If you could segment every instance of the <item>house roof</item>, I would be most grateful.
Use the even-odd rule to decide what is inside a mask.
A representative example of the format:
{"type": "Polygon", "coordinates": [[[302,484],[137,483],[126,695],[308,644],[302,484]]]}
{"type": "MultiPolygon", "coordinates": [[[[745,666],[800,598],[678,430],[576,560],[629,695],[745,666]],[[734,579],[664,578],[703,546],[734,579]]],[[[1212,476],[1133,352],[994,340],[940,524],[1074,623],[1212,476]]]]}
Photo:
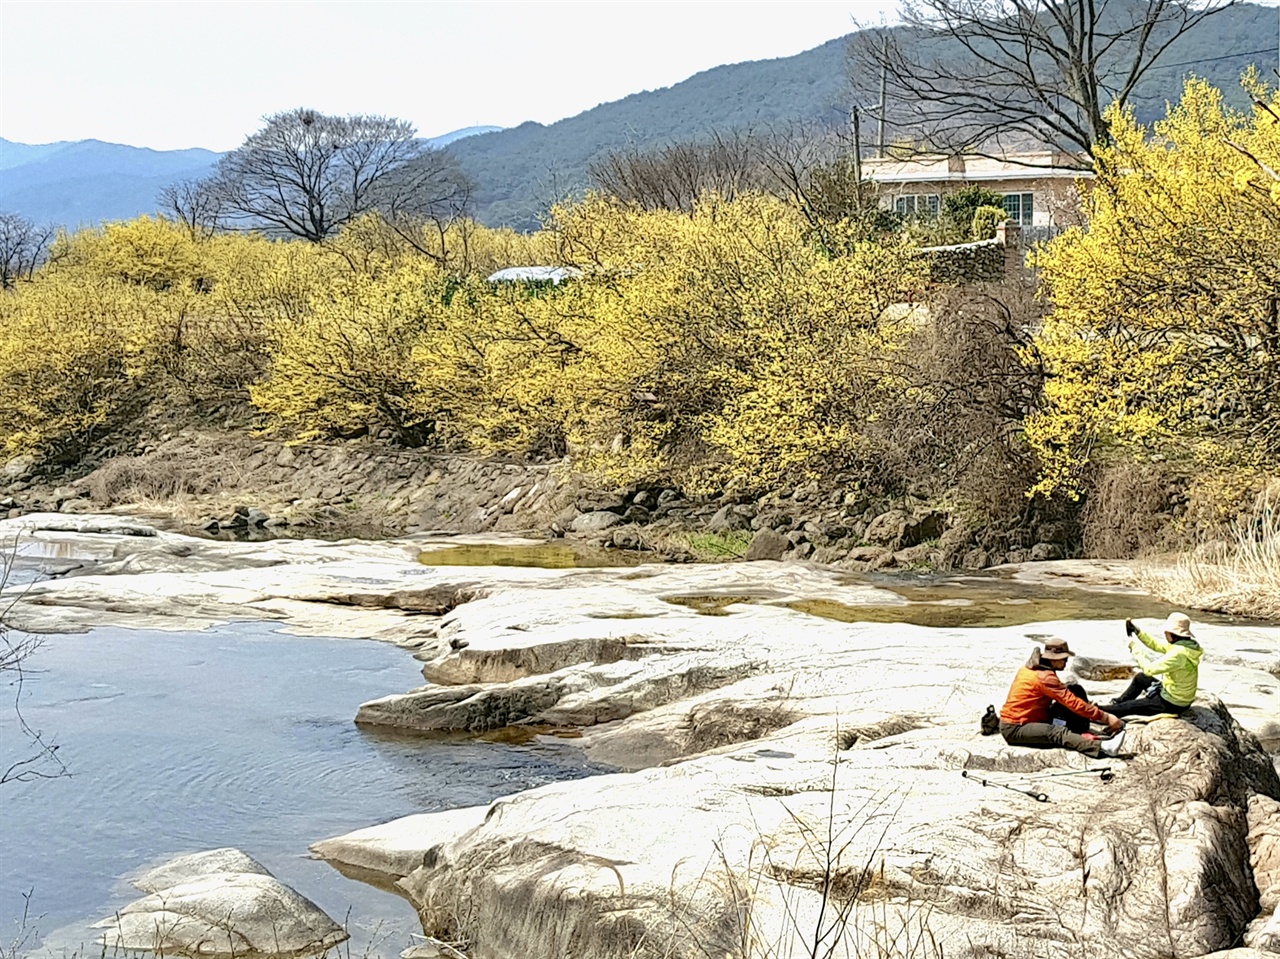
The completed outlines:
{"type": "Polygon", "coordinates": [[[1071,159],[1067,154],[1047,152],[1014,154],[1002,159],[969,155],[960,156],[922,155],[908,159],[886,158],[869,158],[862,161],[863,174],[876,182],[897,183],[952,181],[963,182],[1002,180],[1074,179],[1092,176],[1089,172],[1071,164],[1071,159]]]}

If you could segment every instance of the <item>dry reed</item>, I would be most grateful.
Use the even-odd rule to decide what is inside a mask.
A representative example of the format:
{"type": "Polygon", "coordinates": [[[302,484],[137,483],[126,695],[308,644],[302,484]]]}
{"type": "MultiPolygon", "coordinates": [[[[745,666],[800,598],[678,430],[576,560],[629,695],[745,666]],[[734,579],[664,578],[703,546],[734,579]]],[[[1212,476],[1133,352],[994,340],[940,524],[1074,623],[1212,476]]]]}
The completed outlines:
{"type": "Polygon", "coordinates": [[[1259,497],[1251,513],[1232,524],[1230,541],[1205,544],[1168,565],[1139,564],[1134,572],[1139,586],[1175,604],[1203,610],[1264,619],[1280,618],[1280,496],[1269,490],[1259,497]]]}

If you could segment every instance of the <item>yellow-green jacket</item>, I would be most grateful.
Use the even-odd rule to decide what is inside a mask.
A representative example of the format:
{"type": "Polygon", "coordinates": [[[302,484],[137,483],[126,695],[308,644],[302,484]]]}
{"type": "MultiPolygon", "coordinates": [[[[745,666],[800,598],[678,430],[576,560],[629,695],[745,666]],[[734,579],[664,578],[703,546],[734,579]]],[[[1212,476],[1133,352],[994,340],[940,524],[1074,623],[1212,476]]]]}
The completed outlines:
{"type": "Polygon", "coordinates": [[[1204,651],[1194,639],[1180,639],[1170,644],[1162,637],[1156,638],[1140,630],[1136,633],[1136,641],[1131,638],[1129,645],[1132,655],[1144,673],[1161,679],[1163,697],[1171,703],[1182,706],[1188,706],[1195,700],[1198,684],[1198,666],[1204,651]],[[1148,650],[1161,654],[1154,657],[1148,650]]]}

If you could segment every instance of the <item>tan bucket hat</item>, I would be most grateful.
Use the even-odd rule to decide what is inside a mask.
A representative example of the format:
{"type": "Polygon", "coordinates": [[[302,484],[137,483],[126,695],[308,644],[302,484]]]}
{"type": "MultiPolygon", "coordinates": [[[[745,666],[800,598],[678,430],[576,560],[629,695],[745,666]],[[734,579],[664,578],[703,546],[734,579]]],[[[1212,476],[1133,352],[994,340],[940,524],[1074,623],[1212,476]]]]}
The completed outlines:
{"type": "Polygon", "coordinates": [[[1047,659],[1063,659],[1076,655],[1070,650],[1066,641],[1061,639],[1051,639],[1044,642],[1042,658],[1047,659]]]}
{"type": "Polygon", "coordinates": [[[1195,638],[1191,630],[1191,621],[1188,615],[1180,612],[1174,612],[1169,614],[1164,624],[1163,631],[1179,638],[1195,638]]]}

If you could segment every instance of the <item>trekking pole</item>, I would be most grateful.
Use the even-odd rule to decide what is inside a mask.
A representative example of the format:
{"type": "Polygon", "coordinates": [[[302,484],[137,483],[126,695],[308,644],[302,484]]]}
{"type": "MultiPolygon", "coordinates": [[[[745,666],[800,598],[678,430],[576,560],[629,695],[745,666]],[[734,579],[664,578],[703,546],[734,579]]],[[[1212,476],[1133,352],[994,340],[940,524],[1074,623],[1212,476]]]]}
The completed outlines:
{"type": "Polygon", "coordinates": [[[1020,788],[1012,783],[995,780],[991,780],[972,775],[968,770],[962,770],[962,777],[979,783],[984,786],[999,787],[1030,796],[1039,802],[1046,803],[1050,801],[1048,795],[1033,788],[1020,788]]]}
{"type": "Polygon", "coordinates": [[[1113,781],[1115,775],[1109,766],[1095,769],[1086,769],[1027,775],[1018,778],[1031,782],[1047,778],[1054,778],[1068,776],[1092,775],[1097,774],[1103,783],[1113,781]]]}

